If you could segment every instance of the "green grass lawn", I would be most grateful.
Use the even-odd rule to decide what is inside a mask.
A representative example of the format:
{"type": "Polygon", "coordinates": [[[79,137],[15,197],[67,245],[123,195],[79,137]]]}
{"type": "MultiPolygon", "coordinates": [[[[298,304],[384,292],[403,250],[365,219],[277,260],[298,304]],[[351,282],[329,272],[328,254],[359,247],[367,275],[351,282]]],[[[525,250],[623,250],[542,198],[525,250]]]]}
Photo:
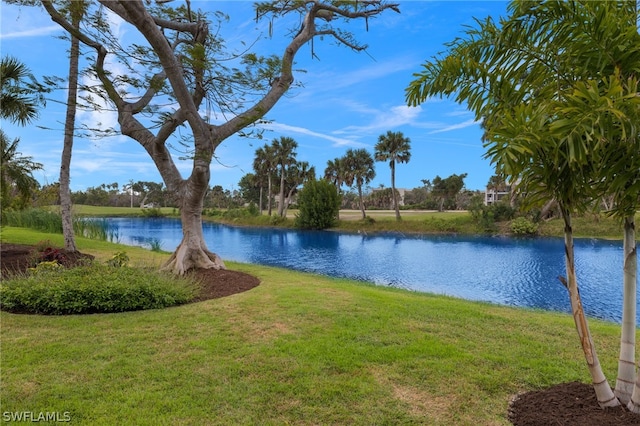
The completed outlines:
{"type": "MultiPolygon", "coordinates": [[[[253,290],[225,298],[160,310],[78,316],[42,316],[1,313],[1,412],[69,412],[72,424],[95,425],[284,425],[349,424],[360,425],[509,425],[506,416],[509,398],[516,393],[574,380],[589,382],[589,376],[570,315],[504,307],[394,289],[268,267],[228,262],[226,266],[258,276],[262,284],[253,290]]],[[[619,325],[591,320],[591,327],[603,367],[610,380],[616,378],[619,325]]],[[[2,228],[2,242],[34,243],[46,239],[57,242],[60,236],[13,228],[2,228]]],[[[104,260],[124,247],[102,242],[78,239],[80,250],[104,260]]],[[[125,246],[128,255],[141,263],[159,263],[168,255],[125,246]]]]}

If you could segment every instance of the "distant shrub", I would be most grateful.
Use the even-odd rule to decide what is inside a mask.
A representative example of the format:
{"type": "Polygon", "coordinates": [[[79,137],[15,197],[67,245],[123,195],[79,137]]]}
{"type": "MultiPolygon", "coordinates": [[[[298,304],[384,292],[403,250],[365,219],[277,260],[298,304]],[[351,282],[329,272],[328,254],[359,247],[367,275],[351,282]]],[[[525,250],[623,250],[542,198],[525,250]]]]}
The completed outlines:
{"type": "Polygon", "coordinates": [[[538,225],[532,222],[524,217],[518,217],[511,222],[511,230],[513,234],[521,236],[535,235],[538,231],[538,225]]]}
{"type": "Polygon", "coordinates": [[[152,218],[158,218],[163,217],[165,216],[161,209],[159,208],[153,207],[149,207],[151,208],[145,208],[141,209],[142,215],[143,217],[152,218]]]}
{"type": "Polygon", "coordinates": [[[163,308],[188,302],[196,296],[198,289],[197,285],[188,279],[162,275],[158,272],[126,267],[115,268],[107,265],[95,264],[68,269],[37,267],[26,276],[11,279],[0,284],[0,309],[13,312],[24,313],[61,315],[74,314],[104,313],[163,308]]]}
{"type": "Polygon", "coordinates": [[[335,225],[337,219],[340,203],[340,197],[335,186],[326,180],[322,179],[308,181],[299,193],[297,202],[299,209],[294,222],[296,227],[304,229],[325,229],[335,225]]]}
{"type": "Polygon", "coordinates": [[[252,207],[247,208],[241,207],[243,208],[234,208],[226,210],[222,214],[222,218],[227,219],[232,219],[252,217],[259,215],[259,211],[255,208],[250,208],[252,207]]]}

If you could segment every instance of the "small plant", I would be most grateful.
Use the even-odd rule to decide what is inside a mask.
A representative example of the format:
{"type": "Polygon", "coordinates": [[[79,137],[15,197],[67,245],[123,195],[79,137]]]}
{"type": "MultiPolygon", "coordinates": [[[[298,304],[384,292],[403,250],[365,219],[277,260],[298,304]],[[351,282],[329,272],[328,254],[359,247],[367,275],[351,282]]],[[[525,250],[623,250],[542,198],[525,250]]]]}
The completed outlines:
{"type": "Polygon", "coordinates": [[[162,242],[158,239],[154,239],[149,242],[151,251],[156,252],[161,252],[162,250],[162,242]]]}
{"type": "Polygon", "coordinates": [[[38,263],[34,268],[28,268],[30,272],[36,274],[50,272],[59,270],[63,266],[57,261],[43,261],[38,263]]]}
{"type": "Polygon", "coordinates": [[[44,262],[51,262],[63,265],[68,260],[65,254],[63,249],[55,247],[49,240],[44,240],[39,242],[35,246],[35,253],[33,256],[32,265],[36,266],[44,262]]]}
{"type": "Polygon", "coordinates": [[[524,217],[518,217],[511,222],[511,230],[513,234],[521,236],[525,236],[536,235],[538,231],[538,225],[532,222],[524,217]]]}
{"type": "Polygon", "coordinates": [[[106,262],[108,266],[115,267],[126,267],[129,261],[130,260],[128,255],[123,251],[115,253],[107,262],[106,262]]]}

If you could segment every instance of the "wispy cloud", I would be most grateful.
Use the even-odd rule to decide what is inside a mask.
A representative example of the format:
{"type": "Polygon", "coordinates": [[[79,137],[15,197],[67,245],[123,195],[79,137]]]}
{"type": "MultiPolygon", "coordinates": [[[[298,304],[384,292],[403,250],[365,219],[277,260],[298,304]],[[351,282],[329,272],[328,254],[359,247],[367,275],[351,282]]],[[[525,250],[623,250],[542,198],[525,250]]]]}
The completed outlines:
{"type": "Polygon", "coordinates": [[[454,125],[449,125],[445,127],[431,131],[429,134],[434,134],[452,131],[472,126],[476,124],[478,122],[474,119],[470,119],[461,123],[453,124],[454,125]]]}
{"type": "Polygon", "coordinates": [[[25,38],[45,36],[50,35],[61,32],[61,27],[57,25],[52,25],[50,26],[33,28],[33,29],[22,31],[18,31],[0,34],[0,39],[10,39],[25,38]]]}
{"type": "Polygon", "coordinates": [[[382,130],[388,130],[409,124],[413,124],[415,120],[420,114],[422,110],[420,106],[416,107],[410,107],[405,105],[391,106],[388,110],[379,110],[361,107],[360,112],[365,112],[373,115],[369,124],[358,126],[349,126],[335,132],[337,134],[356,134],[360,135],[373,133],[382,130]]]}
{"type": "Polygon", "coordinates": [[[290,133],[295,133],[318,138],[331,141],[334,147],[351,146],[364,146],[364,144],[348,138],[342,138],[333,136],[318,132],[302,127],[288,125],[286,124],[273,122],[260,126],[266,129],[289,134],[290,133]]]}

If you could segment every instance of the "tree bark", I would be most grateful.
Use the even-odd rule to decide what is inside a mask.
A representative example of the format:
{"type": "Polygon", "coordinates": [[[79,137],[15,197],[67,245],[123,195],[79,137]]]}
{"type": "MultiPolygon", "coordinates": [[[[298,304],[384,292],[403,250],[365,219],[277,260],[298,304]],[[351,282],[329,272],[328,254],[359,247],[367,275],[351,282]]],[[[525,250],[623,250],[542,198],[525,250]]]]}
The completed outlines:
{"type": "Polygon", "coordinates": [[[571,215],[566,209],[561,206],[561,210],[565,225],[564,233],[565,245],[565,261],[567,278],[566,282],[566,286],[569,292],[571,307],[574,321],[592,380],[597,399],[599,404],[602,408],[618,406],[620,404],[609,384],[602,370],[594,345],[582,304],[579,292],[575,270],[574,246],[572,230],[571,215]]]}
{"type": "Polygon", "coordinates": [[[634,387],[636,373],[635,366],[635,351],[636,319],[637,263],[635,221],[634,215],[624,219],[623,262],[623,310],[618,373],[614,392],[622,404],[631,405],[630,410],[635,412],[640,411],[632,399],[632,394],[640,392],[637,386],[634,387]]]}
{"type": "Polygon", "coordinates": [[[401,219],[396,191],[395,186],[395,163],[393,160],[391,163],[391,178],[392,194],[395,211],[396,221],[400,221],[401,219]]]}
{"type": "Polygon", "coordinates": [[[225,265],[222,259],[216,254],[209,251],[205,243],[202,227],[202,213],[204,197],[206,189],[199,188],[192,185],[186,185],[187,189],[182,190],[190,195],[184,195],[181,205],[181,219],[183,238],[180,244],[172,255],[162,267],[163,270],[167,270],[179,275],[182,275],[190,269],[196,268],[211,269],[226,269],[225,265]]]}
{"type": "MultiPolygon", "coordinates": [[[[72,213],[72,206],[70,186],[70,167],[74,138],[74,134],[77,100],[79,65],[79,39],[70,34],[71,42],[69,64],[67,106],[65,120],[65,125],[63,147],[61,158],[59,194],[60,198],[62,226],[63,230],[64,248],[70,252],[78,252],[74,235],[72,213]]],[[[78,28],[83,14],[84,5],[83,2],[77,2],[72,4],[71,10],[72,24],[74,28],[78,28]]]]}
{"type": "Polygon", "coordinates": [[[364,206],[364,202],[363,198],[362,189],[361,185],[358,185],[358,191],[360,204],[360,208],[363,220],[366,219],[366,215],[364,206]]]}

